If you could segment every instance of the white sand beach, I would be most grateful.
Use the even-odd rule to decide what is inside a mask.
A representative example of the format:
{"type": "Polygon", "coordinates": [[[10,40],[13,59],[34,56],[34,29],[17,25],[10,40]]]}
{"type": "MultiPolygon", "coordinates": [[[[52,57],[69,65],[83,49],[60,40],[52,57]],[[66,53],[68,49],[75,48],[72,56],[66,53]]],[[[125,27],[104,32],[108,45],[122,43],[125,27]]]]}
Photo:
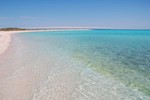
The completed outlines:
{"type": "MultiPolygon", "coordinates": [[[[0,55],[3,54],[7,49],[8,48],[11,41],[11,35],[16,33],[22,33],[22,32],[36,32],[37,30],[24,30],[24,31],[0,31],[0,55]]],[[[39,31],[39,30],[38,31],[39,31]]]]}
{"type": "Polygon", "coordinates": [[[0,31],[0,55],[4,53],[7,49],[11,40],[11,35],[15,33],[26,32],[24,31],[0,31]]]}

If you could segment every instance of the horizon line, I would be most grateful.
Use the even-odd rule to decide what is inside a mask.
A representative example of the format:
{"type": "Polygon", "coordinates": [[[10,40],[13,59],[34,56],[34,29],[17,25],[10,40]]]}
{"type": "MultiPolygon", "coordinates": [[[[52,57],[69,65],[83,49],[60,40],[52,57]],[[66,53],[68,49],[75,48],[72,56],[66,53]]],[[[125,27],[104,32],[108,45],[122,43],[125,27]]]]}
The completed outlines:
{"type": "Polygon", "coordinates": [[[49,27],[0,27],[0,29],[7,28],[19,28],[32,29],[94,29],[107,30],[150,30],[150,28],[117,28],[103,27],[93,27],[79,26],[53,26],[49,27]]]}

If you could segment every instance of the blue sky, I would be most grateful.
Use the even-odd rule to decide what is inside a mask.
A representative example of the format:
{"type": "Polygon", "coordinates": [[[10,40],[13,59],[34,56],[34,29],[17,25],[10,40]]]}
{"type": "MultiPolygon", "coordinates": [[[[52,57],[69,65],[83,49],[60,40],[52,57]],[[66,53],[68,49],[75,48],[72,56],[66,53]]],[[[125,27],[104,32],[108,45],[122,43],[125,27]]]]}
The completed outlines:
{"type": "Polygon", "coordinates": [[[113,28],[127,28],[146,29],[150,29],[150,0],[0,0],[0,27],[42,27],[61,26],[65,26],[92,27],[113,28]]]}

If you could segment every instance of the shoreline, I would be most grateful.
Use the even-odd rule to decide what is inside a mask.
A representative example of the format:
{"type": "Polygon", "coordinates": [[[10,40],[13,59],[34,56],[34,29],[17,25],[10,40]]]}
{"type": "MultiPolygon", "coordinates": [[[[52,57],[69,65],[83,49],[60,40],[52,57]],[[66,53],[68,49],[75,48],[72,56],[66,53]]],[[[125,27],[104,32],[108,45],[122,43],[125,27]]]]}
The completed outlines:
{"type": "Polygon", "coordinates": [[[60,30],[28,30],[14,31],[0,31],[0,57],[4,52],[5,54],[5,52],[8,48],[10,44],[11,40],[11,35],[14,34],[28,32],[35,32],[48,31],[64,31],[77,30],[91,30],[89,29],[64,29],[60,30]]]}
{"type": "Polygon", "coordinates": [[[4,52],[5,54],[5,52],[8,48],[10,44],[11,40],[11,35],[14,34],[26,32],[37,32],[35,31],[31,31],[27,30],[29,31],[0,31],[0,54],[1,56],[4,52]]]}
{"type": "MultiPolygon", "coordinates": [[[[7,50],[2,54],[2,60],[0,61],[1,67],[0,72],[0,79],[1,77],[0,86],[2,95],[0,98],[9,99],[21,100],[25,99],[29,99],[38,100],[39,98],[43,99],[48,98],[52,98],[57,99],[62,98],[66,99],[69,98],[74,99],[83,98],[97,99],[107,99],[111,98],[115,100],[121,98],[126,99],[130,98],[141,99],[149,99],[149,97],[141,91],[138,91],[137,88],[133,88],[125,85],[126,83],[120,80],[115,80],[120,78],[116,77],[119,75],[123,76],[124,75],[119,73],[125,71],[121,68],[118,68],[123,65],[118,65],[118,63],[111,63],[111,59],[110,56],[100,55],[93,59],[93,57],[101,52],[96,47],[102,46],[103,50],[107,50],[105,49],[105,45],[100,44],[98,45],[94,43],[100,43],[101,38],[103,42],[103,37],[99,38],[95,41],[91,43],[91,39],[87,38],[84,40],[86,42],[75,37],[73,42],[71,38],[65,37],[61,40],[60,38],[43,38],[39,41],[40,36],[45,34],[42,33],[46,32],[49,34],[55,34],[54,31],[58,31],[58,33],[64,33],[67,31],[70,33],[70,30],[48,30],[42,30],[41,34],[39,31],[40,30],[36,31],[13,31],[3,32],[4,35],[9,35],[8,39],[10,40],[8,44],[7,50]],[[113,72],[117,73],[115,77],[111,76],[106,76],[109,75],[109,70],[112,70],[109,66],[120,66],[115,68],[113,72]],[[35,40],[36,41],[32,41],[30,34],[34,33],[35,36],[37,36],[38,32],[42,35],[38,36],[35,40]],[[15,34],[17,33],[24,33],[30,36],[26,38],[17,36],[21,34],[15,34]],[[98,69],[103,67],[107,68],[103,74],[103,68],[100,72],[98,69]],[[65,42],[68,42],[67,47],[62,47],[65,42]],[[90,48],[95,52],[93,56],[90,48]],[[84,51],[84,49],[90,49],[89,52],[84,51]],[[52,48],[47,48],[47,45],[52,46],[52,48]],[[85,42],[87,47],[84,48],[85,42]],[[40,44],[35,44],[40,41],[40,44]],[[69,48],[74,44],[74,47],[69,48]],[[28,43],[26,40],[29,38],[28,43]],[[37,48],[41,48],[38,51],[37,48]],[[80,52],[76,52],[77,49],[80,52]],[[107,64],[108,60],[110,63],[107,64]],[[92,67],[90,66],[92,62],[92,67]],[[92,95],[89,93],[93,93],[92,95]],[[88,39],[89,41],[85,40],[88,39]],[[86,58],[87,59],[81,59],[86,58]]],[[[115,47],[108,48],[109,51],[113,50],[117,50],[118,46],[115,45],[117,49],[112,49],[115,47]]],[[[130,74],[137,77],[141,75],[134,72],[136,74],[130,74]]],[[[94,37],[91,36],[92,39],[98,36],[93,35],[94,37]]],[[[131,50],[135,51],[134,50],[131,46],[131,50]]],[[[110,43],[113,41],[107,41],[110,43]]],[[[72,30],[74,32],[77,30],[72,30]]],[[[0,35],[2,34],[0,30],[0,35]]],[[[81,31],[86,32],[87,31],[81,31]]]]}
{"type": "Polygon", "coordinates": [[[5,52],[8,48],[10,44],[11,40],[13,34],[23,33],[30,32],[35,32],[48,31],[57,31],[55,30],[24,30],[22,31],[0,31],[0,56],[5,53],[5,52]]]}

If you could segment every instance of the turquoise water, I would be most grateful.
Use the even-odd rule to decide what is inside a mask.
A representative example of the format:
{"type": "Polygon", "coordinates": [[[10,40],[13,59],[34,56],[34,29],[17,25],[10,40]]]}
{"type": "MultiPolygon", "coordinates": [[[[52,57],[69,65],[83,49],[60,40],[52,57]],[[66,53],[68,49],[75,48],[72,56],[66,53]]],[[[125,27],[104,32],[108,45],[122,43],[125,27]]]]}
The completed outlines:
{"type": "Polygon", "coordinates": [[[13,98],[13,100],[45,100],[49,99],[60,100],[84,100],[82,99],[91,100],[120,100],[124,99],[137,100],[150,100],[150,30],[85,30],[79,31],[67,31],[45,32],[41,32],[23,33],[14,35],[10,48],[0,59],[0,65],[1,71],[6,72],[1,74],[0,87],[0,97],[4,100],[12,100],[9,98],[13,98]],[[19,94],[18,98],[15,97],[19,94]]]}
{"type": "Polygon", "coordinates": [[[92,36],[83,37],[85,36],[82,37],[78,40],[79,44],[81,43],[82,45],[78,45],[75,50],[75,54],[74,57],[78,60],[85,64],[89,67],[96,71],[108,76],[108,77],[112,77],[117,80],[132,88],[136,88],[138,90],[143,92],[148,95],[150,95],[150,31],[129,31],[122,30],[118,31],[110,30],[106,30],[102,31],[93,31],[90,35],[92,36]],[[103,35],[106,33],[108,35],[103,35]]]}

